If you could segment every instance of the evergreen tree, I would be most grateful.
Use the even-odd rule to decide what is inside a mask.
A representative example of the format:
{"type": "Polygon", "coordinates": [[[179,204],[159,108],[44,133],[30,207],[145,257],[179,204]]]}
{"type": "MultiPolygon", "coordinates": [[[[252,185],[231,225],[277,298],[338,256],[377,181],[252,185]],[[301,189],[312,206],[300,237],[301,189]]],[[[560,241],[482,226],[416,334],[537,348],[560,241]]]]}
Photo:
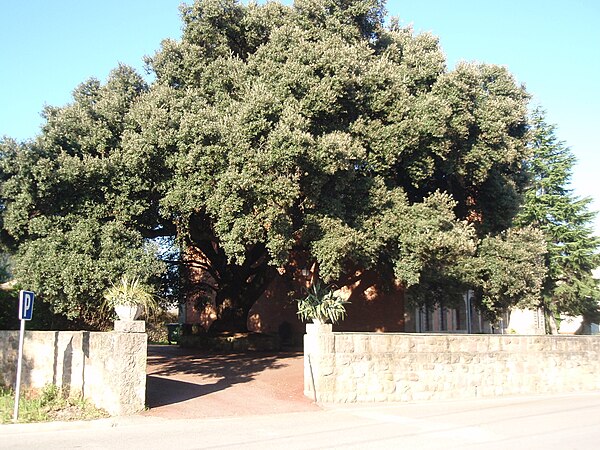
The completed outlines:
{"type": "MultiPolygon", "coordinates": [[[[211,278],[200,286],[215,292],[219,318],[245,326],[247,313],[277,272],[293,273],[294,255],[302,254],[326,281],[335,281],[360,269],[375,269],[387,279],[403,282],[415,303],[459,300],[467,286],[482,285],[481,294],[497,295],[500,284],[522,286],[503,278],[492,286],[473,275],[479,240],[505,231],[517,209],[521,166],[526,154],[526,94],[504,67],[466,63],[448,71],[436,37],[384,22],[385,10],[380,0],[297,0],[292,7],[274,3],[244,5],[234,0],[200,0],[182,8],[183,34],[181,41],[166,40],[146,63],[157,79],[149,86],[131,69],[119,67],[104,85],[93,79],[76,89],[72,105],[47,109],[43,133],[33,142],[18,144],[6,139],[0,146],[0,190],[2,239],[16,251],[15,275],[43,293],[62,311],[91,315],[103,289],[126,271],[147,281],[160,273],[160,264],[153,264],[147,240],[163,236],[179,244],[182,256],[172,261],[185,267],[202,268],[211,278]]],[[[525,239],[513,234],[489,244],[506,250],[525,239]]],[[[524,291],[515,291],[498,305],[531,293],[532,281],[524,291]]],[[[504,266],[489,263],[478,272],[490,276],[504,266]]],[[[485,249],[487,261],[495,253],[485,249]]]]}
{"type": "Polygon", "coordinates": [[[44,112],[46,120],[41,135],[35,140],[20,144],[8,139],[0,140],[0,204],[5,206],[2,211],[2,240],[13,255],[11,268],[15,279],[53,305],[54,311],[71,319],[78,318],[93,326],[103,325],[98,309],[105,289],[125,273],[156,282],[164,272],[163,265],[156,259],[153,245],[146,239],[162,226],[157,217],[156,187],[148,174],[150,169],[142,164],[140,152],[128,153],[123,147],[123,138],[129,125],[126,117],[135,100],[148,88],[141,78],[129,67],[119,66],[110,75],[106,85],[92,79],[75,88],[73,104],[60,108],[48,107],[44,112]]]}
{"type": "Polygon", "coordinates": [[[565,144],[557,139],[555,127],[546,122],[544,112],[538,108],[531,114],[531,146],[532,154],[527,163],[527,169],[530,175],[529,185],[525,192],[524,203],[515,223],[521,225],[530,225],[539,229],[543,232],[546,242],[547,251],[545,262],[547,273],[543,283],[542,304],[550,333],[557,333],[556,319],[559,314],[582,315],[589,319],[597,318],[600,296],[598,281],[593,278],[592,271],[600,265],[599,249],[600,239],[593,235],[592,222],[596,213],[589,210],[590,198],[577,198],[569,187],[575,157],[565,144]]]}

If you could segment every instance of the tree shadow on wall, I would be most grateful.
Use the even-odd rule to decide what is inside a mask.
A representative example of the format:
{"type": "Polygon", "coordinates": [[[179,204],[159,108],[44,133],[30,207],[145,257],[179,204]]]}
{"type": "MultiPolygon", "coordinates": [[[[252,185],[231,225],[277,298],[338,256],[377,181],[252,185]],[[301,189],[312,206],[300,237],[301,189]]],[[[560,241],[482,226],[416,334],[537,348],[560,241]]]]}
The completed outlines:
{"type": "Polygon", "coordinates": [[[257,374],[267,369],[277,369],[287,366],[285,360],[302,354],[297,352],[275,353],[252,352],[246,353],[224,354],[205,351],[168,346],[148,346],[148,362],[146,396],[146,403],[148,407],[152,408],[181,402],[223,390],[237,384],[249,382],[255,378],[257,374]]]}

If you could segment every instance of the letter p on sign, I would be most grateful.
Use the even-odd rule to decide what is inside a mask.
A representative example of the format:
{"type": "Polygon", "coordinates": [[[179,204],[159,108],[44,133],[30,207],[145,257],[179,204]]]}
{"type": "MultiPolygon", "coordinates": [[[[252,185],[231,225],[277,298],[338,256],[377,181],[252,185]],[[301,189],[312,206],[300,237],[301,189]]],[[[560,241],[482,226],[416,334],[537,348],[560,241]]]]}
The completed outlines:
{"type": "Polygon", "coordinates": [[[32,319],[34,300],[34,292],[21,290],[19,293],[19,320],[30,320],[32,319]]]}

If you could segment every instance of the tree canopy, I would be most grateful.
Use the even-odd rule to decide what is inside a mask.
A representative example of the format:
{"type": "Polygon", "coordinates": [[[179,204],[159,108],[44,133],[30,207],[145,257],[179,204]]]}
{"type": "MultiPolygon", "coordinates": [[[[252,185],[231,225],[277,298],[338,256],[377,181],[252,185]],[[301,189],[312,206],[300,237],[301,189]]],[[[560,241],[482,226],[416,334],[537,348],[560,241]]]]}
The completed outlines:
{"type": "Polygon", "coordinates": [[[534,226],[543,232],[546,249],[545,265],[547,272],[543,282],[542,303],[546,317],[552,332],[556,332],[555,317],[561,314],[582,315],[589,319],[597,319],[600,305],[600,288],[591,271],[600,266],[600,239],[594,235],[591,225],[596,213],[589,210],[590,198],[576,198],[569,186],[575,159],[574,155],[565,144],[557,139],[555,127],[546,122],[544,111],[538,108],[531,115],[531,146],[533,153],[527,161],[527,170],[530,176],[530,180],[525,191],[523,206],[517,218],[517,223],[534,226]]]}
{"type": "Polygon", "coordinates": [[[2,176],[3,229],[6,243],[16,251],[13,270],[18,279],[50,301],[57,312],[72,317],[82,317],[89,322],[94,323],[102,293],[116,274],[124,272],[138,274],[146,279],[160,276],[163,270],[153,251],[145,241],[143,232],[156,227],[156,202],[152,202],[152,181],[147,179],[135,155],[128,155],[122,143],[127,115],[133,102],[147,87],[141,78],[127,67],[119,67],[113,71],[107,83],[102,86],[95,80],[86,81],[75,90],[73,104],[60,108],[47,107],[44,113],[46,120],[42,133],[35,141],[22,144],[6,139],[1,144],[0,168],[2,176]]]}
{"type": "MultiPolygon", "coordinates": [[[[351,269],[372,269],[404,283],[414,303],[451,301],[468,286],[477,286],[483,305],[503,305],[534,294],[541,275],[534,270],[512,273],[495,260],[493,247],[509,253],[525,241],[536,249],[534,232],[504,234],[518,208],[526,156],[527,94],[504,67],[463,63],[448,71],[436,37],[400,27],[395,19],[386,27],[384,3],[374,0],[297,0],[292,7],[274,3],[244,5],[232,0],[200,0],[182,8],[183,34],[181,41],[166,40],[146,62],[156,79],[149,85],[129,67],[119,66],[104,84],[92,79],[77,87],[70,105],[46,108],[43,132],[33,141],[20,144],[5,138],[0,146],[2,240],[16,252],[14,273],[52,302],[58,310],[70,314],[92,314],[105,286],[125,272],[156,284],[164,275],[164,266],[156,257],[151,241],[161,236],[175,239],[184,256],[170,262],[202,268],[212,276],[219,312],[243,318],[279,268],[287,266],[293,252],[304,252],[326,281],[336,281],[351,269]]],[[[538,252],[513,257],[530,269],[538,252]]]]}

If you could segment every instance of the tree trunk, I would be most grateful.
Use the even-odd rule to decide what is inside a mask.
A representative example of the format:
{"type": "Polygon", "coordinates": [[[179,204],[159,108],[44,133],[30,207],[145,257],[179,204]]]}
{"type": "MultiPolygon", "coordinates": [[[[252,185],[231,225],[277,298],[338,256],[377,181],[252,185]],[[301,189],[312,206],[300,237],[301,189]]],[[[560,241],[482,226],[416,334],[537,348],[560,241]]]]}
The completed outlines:
{"type": "Polygon", "coordinates": [[[231,263],[213,235],[206,236],[202,232],[203,217],[198,215],[191,223],[191,233],[190,245],[194,250],[189,262],[189,273],[185,275],[191,284],[199,284],[198,280],[203,281],[197,274],[203,272],[208,275],[215,295],[214,300],[217,314],[217,318],[209,329],[213,331],[248,332],[247,320],[251,308],[264,292],[274,277],[276,272],[274,268],[269,265],[269,256],[266,248],[261,244],[256,244],[247,249],[245,260],[241,264],[231,263]],[[197,276],[192,276],[195,271],[197,276]]]}
{"type": "Polygon", "coordinates": [[[243,287],[239,280],[229,280],[228,284],[224,282],[216,294],[215,302],[217,310],[217,318],[211,326],[210,330],[221,332],[225,331],[232,332],[247,332],[247,319],[249,307],[245,308],[244,302],[242,301],[243,291],[243,287]]]}
{"type": "Polygon", "coordinates": [[[212,324],[209,331],[220,332],[238,332],[243,333],[248,331],[247,322],[248,314],[240,309],[229,308],[218,315],[218,317],[212,324]]]}
{"type": "Polygon", "coordinates": [[[552,335],[557,335],[558,333],[558,329],[553,311],[549,308],[544,305],[543,312],[544,310],[545,321],[547,325],[546,328],[547,328],[547,332],[552,335]]]}

